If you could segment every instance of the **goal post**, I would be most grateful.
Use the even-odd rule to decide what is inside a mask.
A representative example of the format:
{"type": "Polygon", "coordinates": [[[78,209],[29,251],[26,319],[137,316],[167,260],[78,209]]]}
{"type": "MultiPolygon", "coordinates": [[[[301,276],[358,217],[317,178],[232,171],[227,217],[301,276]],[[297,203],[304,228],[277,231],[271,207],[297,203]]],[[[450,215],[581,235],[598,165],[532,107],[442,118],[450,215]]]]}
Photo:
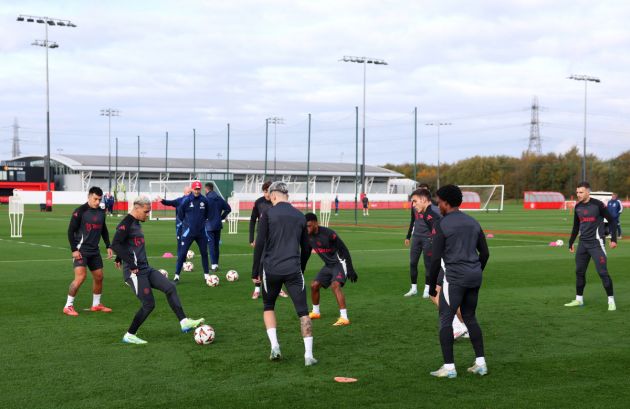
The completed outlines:
{"type": "Polygon", "coordinates": [[[238,234],[238,225],[240,213],[240,200],[232,195],[228,200],[228,203],[232,211],[227,215],[228,229],[228,234],[238,234]]]}
{"type": "Polygon", "coordinates": [[[503,211],[504,205],[504,185],[459,185],[463,195],[463,201],[460,207],[461,210],[470,211],[495,211],[499,212],[503,211]]]}
{"type": "MultiPolygon", "coordinates": [[[[175,220],[176,216],[176,208],[171,206],[167,206],[158,201],[156,201],[157,197],[168,200],[173,200],[182,196],[185,188],[190,187],[193,180],[171,180],[167,181],[149,181],[150,193],[149,191],[150,197],[153,201],[151,207],[150,220],[175,220]]],[[[202,184],[209,182],[214,184],[214,191],[218,193],[221,197],[225,198],[215,182],[213,180],[202,182],[202,184]]],[[[201,194],[206,194],[203,190],[201,194]]]]}

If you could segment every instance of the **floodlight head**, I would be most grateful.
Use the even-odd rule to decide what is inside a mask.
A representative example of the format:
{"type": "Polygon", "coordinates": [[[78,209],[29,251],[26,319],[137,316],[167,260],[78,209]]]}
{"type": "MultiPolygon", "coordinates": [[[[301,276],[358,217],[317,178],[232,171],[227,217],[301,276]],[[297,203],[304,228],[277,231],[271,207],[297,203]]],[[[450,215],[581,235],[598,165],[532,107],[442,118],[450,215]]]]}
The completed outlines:
{"type": "Polygon", "coordinates": [[[68,22],[67,25],[69,27],[73,27],[73,28],[77,27],[77,25],[71,22],[68,22]]]}
{"type": "Polygon", "coordinates": [[[46,22],[42,19],[40,18],[39,18],[36,20],[36,22],[42,24],[46,22]]]}
{"type": "Polygon", "coordinates": [[[26,19],[26,21],[31,23],[35,21],[33,18],[29,17],[26,19]]]}
{"type": "Polygon", "coordinates": [[[55,42],[51,42],[53,43],[48,43],[48,47],[51,48],[57,48],[60,46],[55,42]]]}
{"type": "Polygon", "coordinates": [[[53,26],[55,25],[55,21],[51,20],[48,20],[47,23],[48,25],[53,26]]]}
{"type": "Polygon", "coordinates": [[[23,22],[25,20],[24,17],[20,16],[18,16],[17,19],[18,22],[23,22]]]}
{"type": "Polygon", "coordinates": [[[59,26],[66,26],[66,24],[64,22],[60,21],[59,20],[56,24],[59,26]]]}

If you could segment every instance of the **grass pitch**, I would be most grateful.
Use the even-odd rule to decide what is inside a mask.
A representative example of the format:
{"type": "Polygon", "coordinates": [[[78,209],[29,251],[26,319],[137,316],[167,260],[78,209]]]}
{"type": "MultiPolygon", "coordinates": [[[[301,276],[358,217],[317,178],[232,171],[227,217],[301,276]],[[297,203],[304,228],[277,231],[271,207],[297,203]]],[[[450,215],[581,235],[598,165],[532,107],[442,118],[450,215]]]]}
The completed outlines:
{"type": "MultiPolygon", "coordinates": [[[[408,249],[403,245],[409,218],[408,211],[373,211],[354,226],[354,211],[332,216],[331,225],[349,246],[360,280],[345,287],[351,326],[338,328],[331,325],[339,314],[331,292],[322,292],[322,319],[314,322],[314,352],[320,364],[305,369],[298,321],[289,299],[278,299],[279,338],[285,358],[279,362],[268,362],[269,347],[262,319],[262,302],[250,300],[252,250],[247,243],[247,222],[240,223],[238,235],[222,235],[221,286],[209,289],[203,282],[199,256],[194,257],[195,272],[183,274],[178,291],[187,315],[194,317],[203,316],[218,334],[212,346],[196,346],[190,334],[183,334],[162,293],[156,292],[156,308],[137,334],[150,342],[142,347],[120,342],[139,304],[110,261],[106,261],[103,303],[115,310],[110,314],[85,312],[91,304],[91,277],[80,290],[75,303],[80,317],[67,317],[61,313],[73,274],[66,233],[72,206],[56,206],[53,213],[40,213],[28,206],[22,239],[10,239],[6,205],[0,218],[0,324],[0,408],[168,408],[201,407],[224,408],[416,408],[420,407],[495,408],[626,408],[630,406],[628,326],[630,248],[622,240],[618,249],[609,252],[609,270],[614,281],[618,312],[607,312],[606,296],[593,266],[588,270],[584,309],[562,307],[574,297],[574,260],[566,248],[547,247],[549,241],[561,238],[567,242],[573,219],[564,211],[525,211],[514,205],[502,213],[473,213],[485,230],[496,234],[489,242],[491,254],[480,295],[478,316],[484,335],[489,375],[480,379],[465,372],[475,357],[468,340],[457,341],[455,350],[458,379],[434,379],[427,374],[442,365],[436,308],[426,299],[401,297],[408,289],[408,249]],[[236,269],[241,277],[237,283],[228,283],[223,276],[228,269],[236,269]],[[335,384],[335,375],[359,378],[355,384],[335,384]]],[[[175,253],[174,222],[160,221],[144,223],[148,253],[154,266],[173,272],[175,260],[159,258],[165,251],[175,253]]],[[[322,264],[318,257],[312,256],[305,276],[311,280],[322,264]]],[[[120,219],[108,218],[110,232],[120,219]]]]}

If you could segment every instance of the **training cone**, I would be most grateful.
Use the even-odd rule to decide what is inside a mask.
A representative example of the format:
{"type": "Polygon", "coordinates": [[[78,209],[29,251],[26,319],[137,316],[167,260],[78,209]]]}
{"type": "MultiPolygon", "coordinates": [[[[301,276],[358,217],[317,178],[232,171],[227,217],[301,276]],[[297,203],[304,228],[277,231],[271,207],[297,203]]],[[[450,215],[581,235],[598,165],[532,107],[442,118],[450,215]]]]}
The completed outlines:
{"type": "Polygon", "coordinates": [[[557,243],[554,241],[552,242],[550,242],[549,245],[551,247],[557,247],[557,243]]]}
{"type": "Polygon", "coordinates": [[[489,233],[485,236],[488,238],[494,238],[494,234],[490,233],[489,233]]]}
{"type": "Polygon", "coordinates": [[[162,258],[172,258],[174,257],[172,253],[168,252],[167,252],[163,254],[162,258]]]}

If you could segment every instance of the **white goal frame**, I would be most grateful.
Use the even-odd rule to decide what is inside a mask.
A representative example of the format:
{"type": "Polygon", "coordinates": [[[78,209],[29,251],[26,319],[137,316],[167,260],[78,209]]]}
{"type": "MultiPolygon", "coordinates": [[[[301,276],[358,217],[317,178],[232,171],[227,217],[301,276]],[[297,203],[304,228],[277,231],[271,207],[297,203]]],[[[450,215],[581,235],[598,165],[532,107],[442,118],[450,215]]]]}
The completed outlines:
{"type": "Polygon", "coordinates": [[[24,217],[24,203],[19,195],[15,194],[9,197],[9,213],[11,233],[10,238],[22,238],[22,229],[24,217]]]}
{"type": "Polygon", "coordinates": [[[479,209],[461,209],[464,211],[487,211],[485,212],[493,211],[502,212],[504,208],[504,185],[458,185],[462,192],[467,191],[475,191],[470,189],[492,189],[490,193],[487,198],[480,197],[481,201],[479,209]],[[494,196],[496,202],[498,199],[498,205],[491,206],[491,203],[494,196]],[[496,197],[497,194],[500,197],[496,197]]]}

